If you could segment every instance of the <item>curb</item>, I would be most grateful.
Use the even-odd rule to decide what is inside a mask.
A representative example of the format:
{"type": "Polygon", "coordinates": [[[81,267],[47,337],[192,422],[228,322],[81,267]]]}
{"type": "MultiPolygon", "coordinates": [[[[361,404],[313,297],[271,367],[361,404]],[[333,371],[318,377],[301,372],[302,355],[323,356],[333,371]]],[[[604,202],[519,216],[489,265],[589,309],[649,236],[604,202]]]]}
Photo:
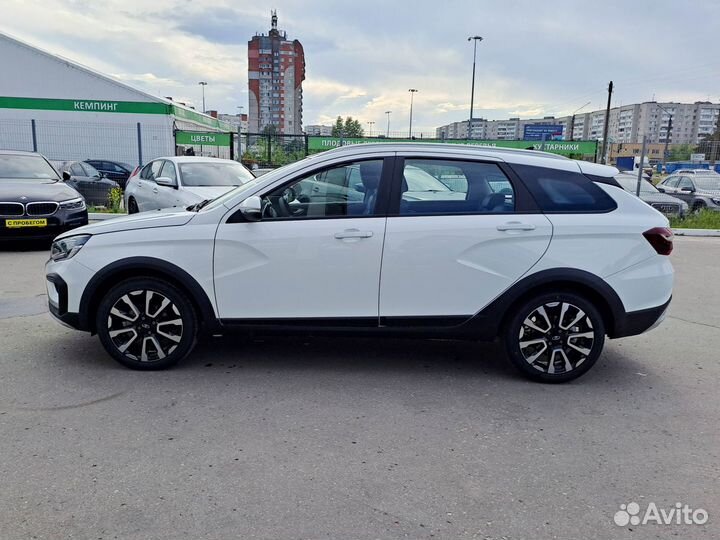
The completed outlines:
{"type": "Polygon", "coordinates": [[[119,217],[126,216],[129,214],[123,213],[88,213],[88,217],[89,221],[102,221],[119,217]]]}
{"type": "Polygon", "coordinates": [[[676,229],[672,229],[674,234],[677,236],[698,237],[720,237],[720,230],[716,229],[696,229],[678,228],[676,229]]]}

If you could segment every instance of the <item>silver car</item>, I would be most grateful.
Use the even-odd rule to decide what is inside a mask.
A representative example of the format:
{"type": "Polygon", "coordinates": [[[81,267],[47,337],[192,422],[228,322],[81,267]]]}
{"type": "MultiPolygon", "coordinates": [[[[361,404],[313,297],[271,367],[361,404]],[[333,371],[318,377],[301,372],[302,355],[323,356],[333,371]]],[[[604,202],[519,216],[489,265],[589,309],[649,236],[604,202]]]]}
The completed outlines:
{"type": "Polygon", "coordinates": [[[128,179],[124,196],[128,213],[133,213],[175,207],[183,208],[214,199],[242,184],[254,179],[253,173],[236,161],[213,158],[184,156],[155,159],[137,171],[128,179]]]}
{"type": "MultiPolygon", "coordinates": [[[[640,185],[640,199],[664,214],[670,216],[683,216],[687,214],[688,210],[688,204],[684,201],[661,192],[651,183],[643,178],[640,185]]],[[[637,194],[637,173],[620,173],[615,178],[624,190],[634,194],[637,194]]]]}

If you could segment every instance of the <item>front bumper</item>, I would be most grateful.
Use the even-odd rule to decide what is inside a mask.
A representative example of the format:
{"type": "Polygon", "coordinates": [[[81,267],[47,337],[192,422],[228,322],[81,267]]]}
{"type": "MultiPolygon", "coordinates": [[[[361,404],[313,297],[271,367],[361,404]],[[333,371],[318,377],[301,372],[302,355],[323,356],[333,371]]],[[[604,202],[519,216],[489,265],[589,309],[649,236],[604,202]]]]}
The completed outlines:
{"type": "Polygon", "coordinates": [[[60,234],[81,226],[88,224],[88,215],[87,210],[77,211],[68,211],[60,209],[50,216],[37,216],[38,217],[47,219],[47,226],[43,227],[34,227],[10,228],[6,227],[6,219],[24,219],[29,216],[7,217],[0,218],[0,240],[21,240],[44,239],[50,239],[54,238],[60,234]]]}
{"type": "Polygon", "coordinates": [[[68,312],[68,288],[66,282],[57,274],[51,273],[46,276],[46,284],[48,300],[48,309],[52,316],[62,324],[71,328],[81,330],[80,326],[79,313],[68,312]]]}

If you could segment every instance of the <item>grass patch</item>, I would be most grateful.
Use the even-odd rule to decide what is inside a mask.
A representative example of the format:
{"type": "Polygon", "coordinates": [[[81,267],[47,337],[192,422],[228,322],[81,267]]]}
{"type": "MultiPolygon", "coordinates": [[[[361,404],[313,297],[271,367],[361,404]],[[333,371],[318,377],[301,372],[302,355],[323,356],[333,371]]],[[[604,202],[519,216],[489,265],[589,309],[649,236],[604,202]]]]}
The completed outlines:
{"type": "Polygon", "coordinates": [[[116,208],[112,208],[104,206],[95,206],[89,205],[87,209],[89,213],[103,213],[120,214],[124,214],[126,213],[124,209],[116,208]]]}
{"type": "Polygon", "coordinates": [[[670,224],[672,228],[709,229],[720,229],[720,212],[711,210],[704,209],[699,212],[691,213],[684,218],[672,217],[670,219],[670,224]]]}

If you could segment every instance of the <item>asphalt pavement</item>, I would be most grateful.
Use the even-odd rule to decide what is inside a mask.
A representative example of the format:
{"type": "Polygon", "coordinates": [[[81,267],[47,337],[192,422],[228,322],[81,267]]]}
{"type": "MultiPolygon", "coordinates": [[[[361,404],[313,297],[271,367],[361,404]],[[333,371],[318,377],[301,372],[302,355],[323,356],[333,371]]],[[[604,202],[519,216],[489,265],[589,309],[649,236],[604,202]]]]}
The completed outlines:
{"type": "Polygon", "coordinates": [[[599,362],[585,377],[566,385],[541,385],[517,376],[493,344],[385,339],[214,339],[199,346],[193,356],[174,370],[150,373],[133,372],[118,365],[104,353],[97,338],[59,326],[46,314],[43,269],[48,246],[0,249],[0,539],[371,539],[420,538],[529,539],[720,538],[720,353],[720,289],[717,285],[720,260],[720,239],[678,238],[673,259],[678,276],[669,318],[659,329],[641,336],[609,341],[599,362]],[[706,525],[614,524],[613,516],[630,502],[671,510],[677,502],[708,512],[706,525]]]}

